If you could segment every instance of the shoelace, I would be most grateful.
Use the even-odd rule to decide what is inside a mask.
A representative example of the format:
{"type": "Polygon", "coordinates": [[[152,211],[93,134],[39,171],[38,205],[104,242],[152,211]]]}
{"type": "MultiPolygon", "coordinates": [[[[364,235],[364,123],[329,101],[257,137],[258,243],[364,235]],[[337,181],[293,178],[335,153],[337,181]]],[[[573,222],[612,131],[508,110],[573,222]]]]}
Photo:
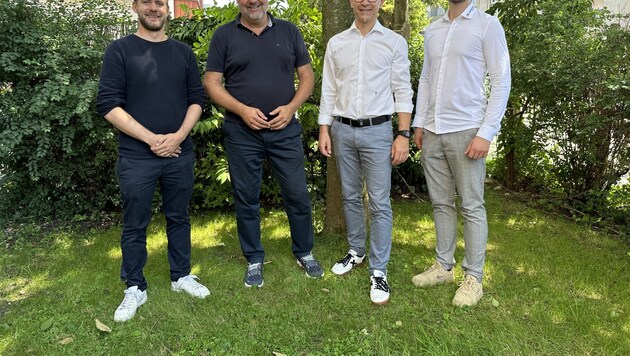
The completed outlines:
{"type": "Polygon", "coordinates": [[[182,277],[181,285],[186,284],[197,290],[201,289],[203,286],[195,280],[199,278],[195,275],[187,275],[189,276],[182,277]]]}
{"type": "Polygon", "coordinates": [[[304,256],[300,258],[301,261],[304,267],[310,270],[311,269],[317,268],[317,263],[313,255],[311,253],[310,255],[304,256]]]}
{"type": "Polygon", "coordinates": [[[337,263],[341,263],[344,267],[347,266],[350,261],[353,257],[349,252],[345,257],[337,261],[337,263]]]}
{"type": "Polygon", "coordinates": [[[469,294],[473,292],[473,285],[474,281],[475,280],[466,278],[462,281],[458,283],[458,287],[460,287],[461,288],[463,293],[469,294]]]}
{"type": "Polygon", "coordinates": [[[137,298],[134,291],[128,290],[124,290],[125,296],[120,306],[121,309],[126,309],[130,308],[134,306],[134,304],[137,304],[137,298]]]}
{"type": "MultiPolygon", "coordinates": [[[[253,273],[251,272],[257,271],[259,266],[262,264],[260,263],[253,263],[248,266],[248,275],[252,275],[253,273]]],[[[257,272],[256,274],[258,274],[257,272]]]]}
{"type": "Polygon", "coordinates": [[[385,278],[383,277],[378,277],[374,276],[372,277],[375,285],[375,289],[378,289],[387,292],[389,292],[389,288],[385,278]]]}

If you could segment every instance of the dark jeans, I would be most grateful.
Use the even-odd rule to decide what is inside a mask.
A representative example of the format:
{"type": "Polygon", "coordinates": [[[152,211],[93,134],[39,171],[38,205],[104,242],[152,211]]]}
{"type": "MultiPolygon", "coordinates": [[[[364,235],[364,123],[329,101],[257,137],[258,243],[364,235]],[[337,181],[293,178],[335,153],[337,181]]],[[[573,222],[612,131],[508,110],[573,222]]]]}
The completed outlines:
{"type": "Polygon", "coordinates": [[[123,230],[121,240],[122,256],[121,277],[126,283],[127,287],[137,286],[142,290],[146,289],[147,283],[142,271],[147,261],[146,236],[146,229],[151,219],[151,209],[153,197],[157,183],[160,183],[163,205],[163,209],[166,219],[166,229],[168,241],[168,259],[170,266],[170,277],[173,282],[190,273],[191,241],[190,237],[189,202],[192,194],[194,175],[194,154],[173,158],[136,159],[124,157],[118,157],[118,175],[123,204],[123,230]]]}
{"type": "Polygon", "coordinates": [[[242,250],[249,263],[258,263],[264,260],[265,253],[261,243],[260,218],[259,214],[263,164],[265,159],[269,162],[274,176],[281,188],[285,211],[289,220],[292,242],[292,249],[294,256],[301,257],[309,254],[313,246],[313,231],[310,199],[306,184],[304,161],[304,153],[301,138],[301,125],[295,121],[282,130],[252,130],[248,126],[225,121],[223,128],[228,159],[230,176],[235,203],[238,233],[242,250]]]}

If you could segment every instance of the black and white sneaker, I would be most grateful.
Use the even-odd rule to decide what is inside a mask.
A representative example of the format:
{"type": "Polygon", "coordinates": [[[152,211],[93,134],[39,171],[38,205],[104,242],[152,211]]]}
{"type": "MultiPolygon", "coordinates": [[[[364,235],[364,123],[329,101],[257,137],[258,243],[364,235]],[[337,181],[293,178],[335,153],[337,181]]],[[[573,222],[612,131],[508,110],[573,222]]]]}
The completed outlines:
{"type": "Polygon", "coordinates": [[[370,276],[370,281],[371,285],[370,294],[371,301],[375,304],[380,305],[386,304],[388,302],[390,294],[390,289],[388,284],[386,275],[382,272],[377,270],[378,271],[374,271],[372,276],[370,276]]]}
{"type": "Polygon", "coordinates": [[[365,254],[360,257],[355,250],[350,249],[345,257],[337,261],[332,268],[332,272],[337,275],[343,275],[349,272],[356,266],[362,263],[365,258],[365,254]]]}
{"type": "Polygon", "coordinates": [[[297,258],[297,264],[302,267],[305,271],[307,277],[314,278],[318,278],[323,277],[324,273],[323,269],[319,263],[311,253],[307,255],[299,258],[297,258]]]}
{"type": "Polygon", "coordinates": [[[248,267],[244,277],[244,281],[245,287],[250,287],[254,286],[259,288],[263,286],[264,282],[263,277],[263,263],[252,263],[247,265],[248,267]]]}

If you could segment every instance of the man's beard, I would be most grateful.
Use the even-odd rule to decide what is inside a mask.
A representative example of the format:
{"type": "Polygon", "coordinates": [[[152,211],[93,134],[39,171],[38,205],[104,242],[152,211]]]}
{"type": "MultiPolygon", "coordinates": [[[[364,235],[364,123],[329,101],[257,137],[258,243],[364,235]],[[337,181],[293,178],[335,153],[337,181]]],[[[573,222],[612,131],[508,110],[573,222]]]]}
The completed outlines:
{"type": "Polygon", "coordinates": [[[141,23],[143,27],[150,31],[159,31],[163,28],[165,23],[165,19],[161,17],[161,21],[159,23],[151,22],[147,21],[147,16],[138,14],[138,19],[140,23],[141,23]]]}

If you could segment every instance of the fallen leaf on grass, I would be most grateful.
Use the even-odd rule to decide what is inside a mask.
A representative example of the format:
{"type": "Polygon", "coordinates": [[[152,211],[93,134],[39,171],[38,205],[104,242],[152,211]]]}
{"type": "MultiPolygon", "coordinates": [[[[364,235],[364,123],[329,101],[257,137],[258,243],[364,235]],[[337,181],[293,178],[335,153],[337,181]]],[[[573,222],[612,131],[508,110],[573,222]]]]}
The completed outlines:
{"type": "Polygon", "coordinates": [[[398,320],[399,321],[396,321],[395,325],[399,327],[403,325],[402,321],[398,320]]]}
{"type": "Polygon", "coordinates": [[[58,343],[62,345],[66,345],[72,342],[73,340],[73,338],[72,337],[69,337],[65,338],[59,341],[58,343]]]}
{"type": "Polygon", "coordinates": [[[498,307],[500,304],[493,296],[492,298],[492,304],[494,307],[498,307]]]}
{"type": "Polygon", "coordinates": [[[101,331],[105,332],[110,333],[112,332],[111,328],[101,322],[97,319],[95,319],[96,328],[101,331]]]}
{"type": "Polygon", "coordinates": [[[277,352],[273,351],[275,352],[272,352],[274,356],[286,356],[288,355],[281,353],[277,352]]]}
{"type": "Polygon", "coordinates": [[[324,292],[330,293],[329,292],[331,291],[325,288],[320,289],[324,292]]]}
{"type": "Polygon", "coordinates": [[[54,320],[54,318],[50,318],[42,323],[40,327],[40,331],[45,331],[49,329],[53,324],[54,320]]]}

